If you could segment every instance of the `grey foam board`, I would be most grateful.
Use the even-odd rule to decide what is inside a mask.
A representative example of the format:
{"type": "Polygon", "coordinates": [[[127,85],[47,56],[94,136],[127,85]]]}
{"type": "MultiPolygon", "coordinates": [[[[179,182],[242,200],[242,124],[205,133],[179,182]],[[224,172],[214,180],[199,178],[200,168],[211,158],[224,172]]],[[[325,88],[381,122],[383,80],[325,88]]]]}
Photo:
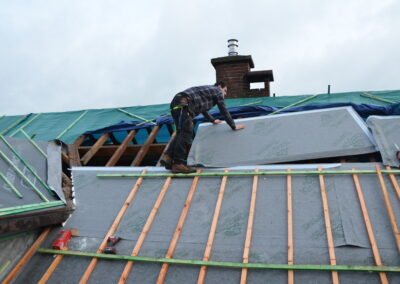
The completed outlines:
{"type": "Polygon", "coordinates": [[[367,120],[367,124],[370,128],[376,141],[377,145],[382,157],[383,163],[388,166],[400,167],[400,161],[397,159],[396,154],[400,149],[400,116],[370,116],[367,120]]]}
{"type": "Polygon", "coordinates": [[[213,125],[208,123],[200,125],[190,151],[188,158],[188,165],[199,165],[207,167],[229,167],[241,165],[255,165],[288,162],[303,160],[363,154],[376,152],[374,139],[364,122],[351,106],[334,108],[258,117],[237,120],[236,122],[246,125],[245,129],[238,131],[233,131],[224,123],[213,125]]]}
{"type": "MultiPolygon", "coordinates": [[[[133,178],[97,178],[98,173],[139,173],[138,169],[73,168],[73,178],[77,202],[73,215],[64,227],[79,230],[80,236],[71,238],[70,249],[95,252],[119,211],[137,179],[133,178]]],[[[326,176],[325,180],[336,255],[339,265],[374,265],[373,257],[351,176],[341,175],[326,176]]],[[[287,176],[259,176],[253,233],[250,251],[250,262],[261,263],[287,263],[287,176]]],[[[295,264],[329,264],[329,258],[320,187],[318,176],[296,176],[292,177],[293,202],[294,260],[295,264]]],[[[241,262],[246,232],[253,177],[228,177],[210,260],[241,262]]],[[[200,177],[174,254],[174,258],[191,259],[202,259],[222,178],[218,177],[200,177]]],[[[140,251],[139,256],[164,257],[176,226],[193,178],[173,179],[140,251]]],[[[384,265],[399,266],[400,261],[388,216],[376,175],[358,175],[382,260],[384,265]]],[[[166,178],[145,178],[134,199],[123,217],[116,234],[124,238],[117,246],[117,253],[126,255],[130,254],[164,183],[166,178]]],[[[48,283],[77,283],[88,265],[89,259],[65,256],[48,283]]],[[[113,283],[117,281],[126,262],[100,260],[88,283],[113,283]]],[[[29,279],[37,281],[53,259],[52,255],[35,254],[15,283],[23,283],[29,279]]],[[[160,271],[161,264],[136,262],[127,283],[154,283],[160,271]]],[[[196,283],[200,267],[170,265],[166,278],[166,283],[196,283]]],[[[249,270],[248,283],[287,283],[287,271],[249,270]]],[[[207,268],[206,283],[239,283],[240,269],[207,268]]],[[[295,283],[331,283],[331,272],[295,271],[295,283]]],[[[379,283],[379,277],[373,273],[351,272],[345,273],[339,272],[339,279],[344,283],[379,283]]],[[[326,168],[338,170],[349,170],[353,168],[364,170],[375,169],[375,163],[322,165],[326,168]]],[[[318,165],[275,165],[271,166],[259,166],[260,170],[285,170],[289,168],[315,170],[318,165]]],[[[384,176],[391,201],[398,200],[388,177],[384,176]]],[[[391,202],[396,219],[400,219],[400,203],[391,202]]],[[[41,247],[49,247],[56,236],[54,231],[41,247]]],[[[400,281],[400,274],[389,274],[390,280],[395,283],[400,281]]],[[[256,167],[240,167],[229,171],[251,171],[256,167]]],[[[148,168],[150,173],[164,172],[159,168],[148,168]]]]}

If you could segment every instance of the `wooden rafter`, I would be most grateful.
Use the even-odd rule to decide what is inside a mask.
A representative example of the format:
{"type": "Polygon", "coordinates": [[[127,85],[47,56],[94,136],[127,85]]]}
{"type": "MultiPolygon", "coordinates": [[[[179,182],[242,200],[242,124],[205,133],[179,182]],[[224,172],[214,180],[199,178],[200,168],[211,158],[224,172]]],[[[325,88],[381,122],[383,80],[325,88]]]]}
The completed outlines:
{"type": "MultiPolygon", "coordinates": [[[[149,135],[150,135],[152,131],[151,127],[147,127],[146,130],[148,134],[149,135]]],[[[155,137],[152,143],[157,143],[157,141],[155,137]]],[[[160,128],[161,130],[161,127],[160,128]]]]}
{"type": "Polygon", "coordinates": [[[69,166],[70,166],[70,159],[68,155],[62,151],[61,152],[62,161],[69,166]]]}
{"type": "MultiPolygon", "coordinates": [[[[96,154],[92,159],[93,163],[98,163],[96,162],[101,161],[101,165],[105,165],[114,154],[116,150],[117,150],[119,146],[108,145],[100,148],[96,154]]],[[[119,163],[123,162],[128,165],[131,165],[132,157],[137,156],[141,148],[141,145],[133,145],[129,144],[123,153],[118,162],[119,163]]],[[[153,155],[157,157],[161,155],[165,148],[165,144],[151,144],[146,155],[146,156],[153,155]]],[[[82,156],[87,153],[91,149],[86,146],[84,148],[82,147],[79,148],[80,155],[82,156]]]]}
{"type": "Polygon", "coordinates": [[[78,148],[78,146],[74,144],[69,144],[67,145],[68,149],[68,155],[70,159],[70,161],[69,163],[71,167],[77,167],[82,166],[80,159],[78,148]]]}
{"type": "Polygon", "coordinates": [[[81,146],[81,145],[84,141],[86,139],[86,135],[84,134],[80,136],[74,141],[76,142],[72,143],[78,147],[81,146]]]}
{"type": "Polygon", "coordinates": [[[91,148],[81,159],[82,164],[85,165],[90,161],[90,160],[104,144],[108,139],[109,137],[109,133],[106,133],[102,135],[91,148]]]}
{"type": "Polygon", "coordinates": [[[106,167],[115,166],[125,151],[129,144],[135,136],[137,132],[136,130],[131,130],[125,138],[124,140],[114,153],[110,159],[108,161],[106,165],[106,167]]]}
{"type": "Polygon", "coordinates": [[[72,184],[72,182],[70,178],[63,172],[62,173],[62,182],[67,186],[71,186],[72,184]]]}
{"type": "Polygon", "coordinates": [[[152,144],[156,136],[160,129],[160,125],[156,125],[153,129],[145,142],[142,146],[139,152],[136,156],[131,165],[132,166],[140,166],[141,163],[143,159],[147,153],[151,144],[152,144]]]}

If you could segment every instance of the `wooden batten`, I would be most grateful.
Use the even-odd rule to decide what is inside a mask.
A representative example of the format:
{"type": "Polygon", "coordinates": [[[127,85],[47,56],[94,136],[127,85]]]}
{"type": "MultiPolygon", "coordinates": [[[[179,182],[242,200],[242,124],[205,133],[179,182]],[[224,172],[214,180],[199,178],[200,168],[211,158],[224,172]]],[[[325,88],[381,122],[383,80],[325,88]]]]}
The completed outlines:
{"type": "MultiPolygon", "coordinates": [[[[389,174],[389,176],[393,186],[398,199],[400,200],[400,188],[398,183],[395,177],[395,175],[391,174],[389,174]]],[[[389,166],[386,167],[387,170],[391,170],[391,167],[389,166]]]]}
{"type": "MultiPolygon", "coordinates": [[[[214,211],[213,217],[209,234],[203,258],[203,261],[209,261],[213,244],[216,232],[219,217],[226,186],[228,176],[224,176],[221,183],[219,192],[218,197],[214,211]]],[[[201,266],[199,275],[197,283],[199,284],[203,284],[205,280],[207,268],[206,266],[201,266]]],[[[225,168],[224,172],[228,172],[227,168],[226,170],[225,168]]]]}
{"type": "MultiPolygon", "coordinates": [[[[373,231],[372,224],[370,220],[368,212],[360,184],[359,180],[358,175],[354,174],[353,177],[354,182],[359,202],[367,232],[370,242],[376,266],[383,266],[379,251],[373,231]]],[[[379,273],[379,274],[381,281],[382,284],[386,284],[388,283],[388,279],[387,278],[386,273],[383,272],[379,273]]],[[[351,170],[355,170],[354,168],[351,170]]]]}
{"type": "MultiPolygon", "coordinates": [[[[139,178],[136,182],[130,193],[127,198],[120,210],[118,214],[99,247],[96,253],[103,253],[104,249],[106,248],[109,237],[113,235],[116,231],[121,221],[127,210],[129,205],[130,205],[143,181],[143,178],[139,178]]],[[[87,282],[89,278],[97,264],[98,260],[97,258],[93,258],[84,273],[79,283],[82,284],[87,282]]],[[[146,173],[148,171],[143,169],[142,173],[146,173]]]]}
{"type": "MultiPolygon", "coordinates": [[[[131,256],[136,256],[138,255],[143,244],[149,232],[154,219],[163,200],[167,190],[171,182],[171,177],[168,177],[165,182],[149,215],[143,228],[135,245],[131,254],[131,256]]],[[[134,263],[133,261],[128,261],[124,268],[122,273],[118,282],[120,284],[125,283],[129,276],[132,270],[134,263]]]]}
{"type": "MultiPolygon", "coordinates": [[[[334,245],[332,230],[329,211],[328,202],[325,183],[323,174],[320,174],[319,177],[321,193],[323,209],[327,237],[330,263],[332,265],[336,265],[336,259],[334,245]]],[[[338,272],[336,271],[332,271],[332,283],[334,284],[338,284],[339,282],[338,272]]],[[[318,170],[321,171],[324,169],[320,166],[318,166],[318,170]]]]}
{"type": "Polygon", "coordinates": [[[46,227],[48,228],[44,229],[38,238],[28,250],[26,253],[12,270],[3,281],[2,283],[5,284],[11,283],[15,278],[19,272],[26,264],[28,262],[39,247],[46,238],[49,233],[51,229],[51,227],[46,227]]]}
{"type": "Polygon", "coordinates": [[[393,212],[392,206],[390,200],[388,192],[383,178],[380,166],[376,164],[376,169],[382,193],[384,200],[385,205],[389,216],[389,218],[394,236],[399,254],[400,252],[400,236],[398,227],[395,216],[393,212]]]}
{"type": "MultiPolygon", "coordinates": [[[[188,194],[179,219],[173,237],[171,241],[167,252],[165,258],[172,258],[180,236],[187,215],[192,201],[192,199],[196,190],[199,177],[200,176],[193,177],[193,181],[188,194]]],[[[158,284],[163,284],[168,270],[169,265],[166,263],[164,263],[161,269],[156,282],[158,284]]],[[[202,170],[196,170],[199,174],[202,170]]]]}
{"type": "MultiPolygon", "coordinates": [[[[249,263],[250,248],[252,236],[254,219],[256,202],[257,193],[258,185],[258,176],[254,176],[253,181],[251,197],[249,213],[245,242],[243,256],[243,263],[249,263]]],[[[241,275],[240,283],[245,284],[247,281],[248,269],[246,268],[242,268],[241,275]]],[[[255,172],[257,172],[260,170],[256,167],[255,172]]]]}

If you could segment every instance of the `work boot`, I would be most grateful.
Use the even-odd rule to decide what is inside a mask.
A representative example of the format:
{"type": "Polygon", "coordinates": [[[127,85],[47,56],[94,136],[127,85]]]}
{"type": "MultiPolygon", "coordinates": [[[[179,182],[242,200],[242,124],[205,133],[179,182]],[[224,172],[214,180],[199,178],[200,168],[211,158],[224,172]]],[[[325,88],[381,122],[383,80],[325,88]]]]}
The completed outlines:
{"type": "Polygon", "coordinates": [[[167,169],[170,170],[172,165],[172,158],[167,154],[163,154],[163,155],[160,161],[160,164],[167,169]]]}
{"type": "Polygon", "coordinates": [[[190,168],[181,163],[179,164],[172,164],[171,169],[172,173],[183,173],[185,174],[192,173],[196,172],[196,169],[192,168],[190,168]]]}

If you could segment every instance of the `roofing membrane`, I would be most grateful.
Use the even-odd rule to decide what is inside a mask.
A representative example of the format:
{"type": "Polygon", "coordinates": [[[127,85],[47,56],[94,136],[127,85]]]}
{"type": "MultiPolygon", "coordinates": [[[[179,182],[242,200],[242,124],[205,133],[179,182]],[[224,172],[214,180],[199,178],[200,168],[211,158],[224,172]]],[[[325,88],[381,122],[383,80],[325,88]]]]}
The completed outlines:
{"type": "MultiPolygon", "coordinates": [[[[250,231],[249,263],[288,264],[288,238],[289,213],[292,219],[293,239],[292,243],[294,264],[330,264],[328,233],[331,233],[337,265],[376,265],[360,201],[356,189],[354,176],[350,174],[330,175],[292,174],[289,182],[288,175],[243,176],[215,177],[145,177],[138,188],[138,177],[99,177],[98,174],[129,174],[142,172],[143,168],[121,168],[117,169],[97,168],[73,168],[73,179],[77,205],[75,212],[62,228],[53,230],[41,247],[49,249],[60,229],[75,229],[79,236],[73,237],[67,247],[72,251],[96,252],[105,236],[109,233],[130,192],[137,188],[136,193],[113,233],[123,238],[116,246],[118,255],[130,255],[135,246],[140,257],[165,257],[169,252],[171,259],[200,260],[204,257],[219,198],[222,196],[210,256],[211,261],[243,262],[245,246],[250,231]],[[324,213],[324,201],[326,199],[331,226],[329,230],[324,213]],[[254,217],[251,229],[249,215],[254,204],[254,217]],[[288,199],[292,201],[292,210],[288,210],[288,199]],[[172,239],[176,239],[176,246],[173,245],[172,239]],[[221,189],[225,179],[223,195],[221,189]],[[324,199],[322,183],[326,193],[324,199]],[[144,241],[138,247],[139,239],[144,241]]],[[[380,256],[385,266],[400,266],[398,252],[379,178],[376,174],[357,174],[380,256]]],[[[87,257],[65,256],[49,279],[49,283],[78,283],[92,259],[87,257]]],[[[123,260],[99,260],[89,279],[89,283],[114,283],[119,280],[127,262],[123,260]]],[[[38,282],[53,260],[52,254],[36,253],[18,277],[15,283],[38,282]]],[[[136,261],[127,279],[127,283],[153,283],[159,278],[162,267],[161,263],[136,261]]],[[[166,271],[165,283],[196,283],[201,267],[171,264],[166,271]]],[[[217,267],[207,267],[204,283],[239,282],[242,269],[217,267]]],[[[275,284],[287,281],[288,274],[287,270],[248,269],[248,283],[259,283],[267,280],[275,284]]],[[[295,283],[331,283],[332,271],[294,271],[295,283]]],[[[376,272],[338,272],[341,283],[379,283],[379,276],[376,272]]],[[[325,170],[375,170],[380,163],[320,165],[325,170]]],[[[395,219],[400,219],[400,206],[392,182],[385,173],[384,180],[395,219]]],[[[295,171],[302,170],[302,165],[259,166],[259,171],[276,172],[291,169],[295,171]]],[[[255,166],[226,169],[230,172],[256,172],[255,166]]],[[[386,273],[385,277],[394,282],[400,281],[400,274],[386,273]]],[[[145,168],[152,174],[167,172],[160,168],[145,168]]],[[[306,165],[304,171],[316,170],[319,165],[306,165]]],[[[214,169],[213,172],[223,173],[223,169],[214,169]]]]}

